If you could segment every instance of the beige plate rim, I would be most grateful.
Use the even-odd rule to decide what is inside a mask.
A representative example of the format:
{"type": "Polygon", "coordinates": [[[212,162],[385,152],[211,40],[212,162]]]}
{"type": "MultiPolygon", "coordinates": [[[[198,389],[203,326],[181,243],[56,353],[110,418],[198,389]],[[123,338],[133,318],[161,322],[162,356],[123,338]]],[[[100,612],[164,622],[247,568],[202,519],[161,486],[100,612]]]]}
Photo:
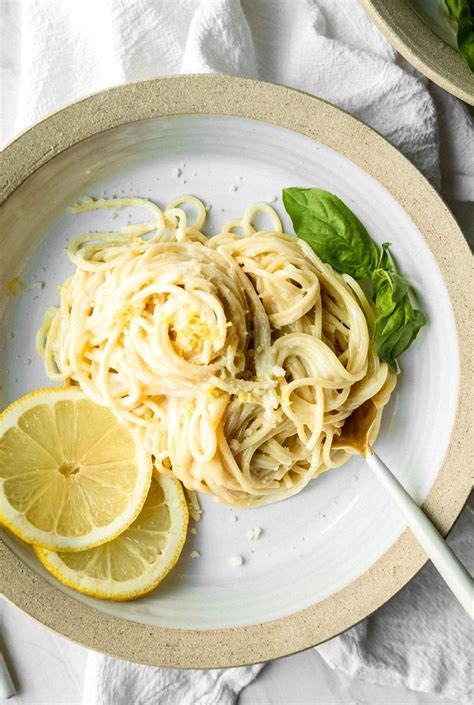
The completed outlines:
{"type": "Polygon", "coordinates": [[[465,60],[457,51],[447,44],[426,25],[407,0],[359,0],[367,13],[394,48],[398,51],[423,74],[447,91],[469,104],[474,106],[474,76],[470,71],[465,60]]]}
{"type": "MultiPolygon", "coordinates": [[[[469,383],[469,364],[471,348],[469,317],[472,311],[472,293],[462,283],[467,282],[471,272],[469,250],[453,217],[439,196],[417,169],[379,134],[334,106],[312,96],[286,87],[243,78],[214,75],[187,75],[153,79],[107,90],[70,105],[34,126],[6,148],[3,155],[4,175],[0,200],[8,209],[8,196],[27,178],[56,155],[92,135],[124,124],[155,117],[189,114],[230,115],[253,119],[281,126],[318,140],[353,161],[385,186],[404,208],[426,239],[436,259],[449,291],[456,319],[460,352],[461,374],[457,416],[449,447],[442,468],[423,507],[444,534],[448,532],[462,509],[471,488],[470,459],[468,437],[472,396],[469,383]]],[[[148,626],[108,615],[82,603],[50,584],[21,561],[0,541],[0,589],[8,600],[49,628],[87,647],[132,661],[169,667],[196,668],[228,667],[273,659],[314,646],[348,629],[386,602],[408,582],[425,563],[426,556],[407,529],[369,570],[343,589],[317,604],[278,620],[236,628],[213,630],[182,630],[148,626]]]]}

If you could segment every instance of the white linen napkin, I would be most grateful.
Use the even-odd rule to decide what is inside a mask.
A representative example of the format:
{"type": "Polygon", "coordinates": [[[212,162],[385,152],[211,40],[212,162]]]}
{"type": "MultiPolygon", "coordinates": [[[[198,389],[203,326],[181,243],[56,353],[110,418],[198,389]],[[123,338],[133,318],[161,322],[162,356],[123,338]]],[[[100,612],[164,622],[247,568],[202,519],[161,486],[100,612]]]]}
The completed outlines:
{"type": "Polygon", "coordinates": [[[83,705],[233,705],[240,691],[253,680],[264,665],[256,665],[243,668],[199,670],[175,669],[147,667],[101,655],[90,651],[87,662],[83,694],[83,705]]]}
{"type": "MultiPolygon", "coordinates": [[[[474,138],[474,130],[467,110],[459,101],[432,87],[400,58],[354,0],[188,0],[26,0],[2,0],[1,12],[0,79],[3,87],[1,137],[3,143],[45,115],[80,97],[113,85],[158,75],[185,72],[217,72],[242,75],[288,84],[331,101],[377,129],[406,154],[448,197],[471,201],[474,193],[474,151],[467,148],[474,138]],[[444,149],[439,153],[439,133],[444,149]]],[[[467,619],[432,568],[428,567],[390,603],[347,633],[318,648],[330,666],[375,683],[398,685],[451,697],[462,703],[469,694],[469,663],[472,652],[472,634],[467,619]]],[[[262,666],[224,670],[198,671],[147,668],[90,652],[84,688],[84,705],[194,704],[233,703],[239,691],[254,678],[262,666]]],[[[463,561],[469,558],[467,527],[470,515],[466,513],[453,536],[454,546],[463,561]]]]}

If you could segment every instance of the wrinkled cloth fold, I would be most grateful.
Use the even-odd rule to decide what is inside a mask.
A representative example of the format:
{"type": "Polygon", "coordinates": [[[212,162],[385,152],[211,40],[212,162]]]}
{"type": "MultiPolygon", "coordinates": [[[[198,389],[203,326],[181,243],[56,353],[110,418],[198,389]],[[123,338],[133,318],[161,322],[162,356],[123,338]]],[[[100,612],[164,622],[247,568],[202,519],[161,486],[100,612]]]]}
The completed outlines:
{"type": "Polygon", "coordinates": [[[86,668],[82,705],[232,705],[236,702],[239,692],[254,679],[264,665],[258,665],[229,669],[193,670],[146,667],[106,656],[90,651],[86,668]]]}

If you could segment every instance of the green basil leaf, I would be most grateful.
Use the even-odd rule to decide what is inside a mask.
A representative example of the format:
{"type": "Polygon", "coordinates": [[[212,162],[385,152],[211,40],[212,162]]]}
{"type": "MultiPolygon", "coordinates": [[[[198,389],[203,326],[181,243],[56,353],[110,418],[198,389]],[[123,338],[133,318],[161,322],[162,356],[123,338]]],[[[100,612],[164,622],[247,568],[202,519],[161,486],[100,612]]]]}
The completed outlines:
{"type": "Polygon", "coordinates": [[[422,311],[413,309],[407,293],[398,302],[393,310],[386,314],[381,314],[376,318],[374,330],[374,340],[379,357],[387,362],[392,368],[396,369],[396,360],[413,342],[422,326],[426,325],[426,318],[422,311]]]}
{"type": "Polygon", "coordinates": [[[382,244],[380,251],[379,259],[378,261],[377,268],[383,269],[389,271],[393,271],[393,266],[391,257],[389,251],[390,246],[391,248],[391,243],[385,243],[382,244]]]}
{"type": "Polygon", "coordinates": [[[396,306],[409,291],[409,284],[407,279],[403,276],[397,273],[379,268],[372,273],[372,281],[374,289],[374,298],[379,315],[385,316],[393,312],[396,306]]]}
{"type": "Polygon", "coordinates": [[[377,266],[379,258],[379,250],[364,226],[351,210],[335,195],[325,190],[314,188],[285,188],[283,192],[283,202],[292,221],[295,232],[302,239],[306,241],[323,261],[330,264],[337,271],[346,273],[357,279],[368,278],[377,266]]]}
{"type": "Polygon", "coordinates": [[[379,248],[371,238],[364,226],[346,205],[336,196],[321,189],[288,188],[283,190],[283,203],[292,220],[296,234],[308,243],[320,258],[331,265],[335,270],[349,274],[356,279],[371,279],[373,290],[372,297],[375,303],[376,315],[373,338],[379,357],[396,369],[396,360],[411,344],[426,321],[425,315],[421,311],[413,309],[410,299],[410,286],[408,280],[397,271],[389,251],[390,243],[385,243],[379,248]]]}
{"type": "Polygon", "coordinates": [[[445,6],[448,12],[450,18],[456,26],[458,49],[465,59],[472,73],[474,73],[474,4],[473,0],[445,0],[445,6]]]}

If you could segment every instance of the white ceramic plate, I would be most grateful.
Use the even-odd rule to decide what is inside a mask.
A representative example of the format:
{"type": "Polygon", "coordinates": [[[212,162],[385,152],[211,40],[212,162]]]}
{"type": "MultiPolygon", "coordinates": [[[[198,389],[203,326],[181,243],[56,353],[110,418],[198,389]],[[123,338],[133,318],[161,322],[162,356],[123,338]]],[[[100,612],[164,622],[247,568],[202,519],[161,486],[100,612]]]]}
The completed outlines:
{"type": "MultiPolygon", "coordinates": [[[[417,289],[430,322],[403,360],[399,384],[385,414],[376,451],[397,473],[417,501],[422,502],[432,487],[446,452],[456,410],[459,371],[457,338],[450,301],[437,265],[423,237],[397,201],[381,184],[345,157],[306,136],[268,123],[230,116],[195,115],[156,118],[112,129],[62,153],[34,177],[43,185],[37,196],[15,193],[18,221],[13,223],[6,263],[10,277],[19,276],[28,288],[15,297],[2,298],[1,341],[2,406],[34,388],[50,385],[34,348],[34,339],[46,306],[57,303],[57,287],[72,270],[63,250],[70,239],[85,231],[120,224],[109,213],[72,216],[66,208],[83,195],[102,196],[134,195],[150,198],[163,206],[179,194],[192,193],[211,206],[208,231],[214,234],[227,219],[238,217],[253,200],[271,203],[291,228],[282,206],[281,189],[288,186],[317,186],[335,192],[352,208],[378,242],[390,241],[399,264],[417,289]],[[21,229],[21,246],[15,248],[15,228],[21,229]]],[[[237,511],[203,498],[204,517],[197,525],[197,536],[190,535],[178,566],[159,588],[146,598],[135,602],[114,604],[86,598],[61,586],[43,570],[28,547],[7,534],[4,542],[33,570],[79,600],[120,618],[163,627],[195,628],[238,627],[288,616],[333,594],[368,570],[401,534],[405,524],[359,458],[322,476],[297,496],[269,507],[237,511]],[[264,530],[259,541],[249,541],[245,532],[258,526],[264,530]],[[246,562],[241,568],[229,564],[232,555],[242,555],[246,562]],[[202,555],[198,560],[189,558],[195,548],[202,555]]],[[[124,221],[141,214],[125,211],[124,221]]]]}

